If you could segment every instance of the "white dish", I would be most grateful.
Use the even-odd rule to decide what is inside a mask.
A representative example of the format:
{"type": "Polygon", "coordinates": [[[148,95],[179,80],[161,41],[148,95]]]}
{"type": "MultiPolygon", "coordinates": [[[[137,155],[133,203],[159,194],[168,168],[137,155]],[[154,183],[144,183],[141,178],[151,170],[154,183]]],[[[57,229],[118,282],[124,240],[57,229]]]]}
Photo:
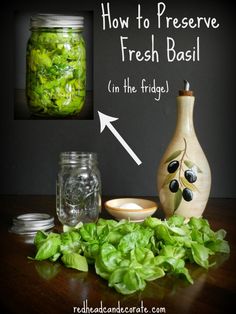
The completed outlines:
{"type": "Polygon", "coordinates": [[[153,201],[145,199],[137,198],[119,198],[117,199],[113,199],[106,202],[105,203],[105,207],[106,209],[112,216],[118,220],[124,219],[128,219],[133,222],[141,222],[145,220],[148,216],[152,216],[156,211],[158,207],[157,203],[153,201]],[[119,207],[126,205],[124,204],[136,204],[141,207],[143,208],[141,209],[126,208],[124,209],[119,207]]]}

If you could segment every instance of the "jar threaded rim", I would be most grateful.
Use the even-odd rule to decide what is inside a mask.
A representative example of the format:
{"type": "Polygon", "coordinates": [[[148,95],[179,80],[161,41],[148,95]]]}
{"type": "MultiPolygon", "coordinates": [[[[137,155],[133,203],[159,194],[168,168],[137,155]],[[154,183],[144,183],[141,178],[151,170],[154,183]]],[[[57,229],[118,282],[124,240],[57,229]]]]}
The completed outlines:
{"type": "Polygon", "coordinates": [[[65,152],[61,152],[59,157],[60,159],[59,163],[62,164],[74,164],[86,162],[90,162],[97,163],[97,154],[93,152],[84,152],[72,151],[69,151],[65,152]]]}

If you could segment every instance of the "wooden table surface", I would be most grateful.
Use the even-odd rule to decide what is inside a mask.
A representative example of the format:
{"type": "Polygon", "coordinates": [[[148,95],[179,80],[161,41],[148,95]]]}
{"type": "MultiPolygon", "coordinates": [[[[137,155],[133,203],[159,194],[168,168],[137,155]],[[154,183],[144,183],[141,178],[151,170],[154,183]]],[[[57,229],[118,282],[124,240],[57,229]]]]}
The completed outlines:
{"type": "MultiPolygon", "coordinates": [[[[149,283],[143,292],[127,296],[122,296],[107,286],[107,282],[99,277],[91,266],[88,273],[79,272],[75,270],[66,268],[59,263],[39,262],[32,261],[26,258],[34,255],[34,247],[26,237],[16,235],[8,232],[12,222],[12,218],[19,214],[31,212],[46,212],[55,215],[55,196],[0,196],[0,225],[1,253],[0,276],[1,283],[0,306],[2,313],[48,314],[73,313],[87,313],[91,312],[104,313],[118,308],[125,313],[145,313],[145,306],[150,313],[228,313],[235,311],[236,289],[236,224],[236,199],[210,199],[204,214],[214,230],[224,228],[227,232],[227,239],[230,243],[231,251],[230,256],[224,254],[217,256],[217,265],[207,270],[196,266],[191,268],[191,274],[194,279],[194,284],[190,285],[182,280],[166,277],[149,283]]],[[[155,215],[163,219],[163,214],[160,209],[155,215]]],[[[104,209],[102,217],[110,218],[104,209]]]]}

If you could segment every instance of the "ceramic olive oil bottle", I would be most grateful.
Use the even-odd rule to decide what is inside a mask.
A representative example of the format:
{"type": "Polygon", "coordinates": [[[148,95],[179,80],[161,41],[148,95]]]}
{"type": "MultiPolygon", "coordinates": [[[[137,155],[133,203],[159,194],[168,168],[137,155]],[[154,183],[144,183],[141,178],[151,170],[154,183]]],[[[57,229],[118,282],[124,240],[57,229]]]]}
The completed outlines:
{"type": "Polygon", "coordinates": [[[160,163],[157,176],[158,193],[162,207],[167,218],[174,214],[179,214],[187,218],[193,217],[201,217],[209,197],[211,182],[211,174],[209,165],[205,155],[199,143],[195,133],[193,121],[193,111],[195,98],[192,91],[189,90],[189,83],[185,81],[184,90],[179,91],[179,95],[177,98],[177,122],[175,132],[171,141],[160,163]]]}

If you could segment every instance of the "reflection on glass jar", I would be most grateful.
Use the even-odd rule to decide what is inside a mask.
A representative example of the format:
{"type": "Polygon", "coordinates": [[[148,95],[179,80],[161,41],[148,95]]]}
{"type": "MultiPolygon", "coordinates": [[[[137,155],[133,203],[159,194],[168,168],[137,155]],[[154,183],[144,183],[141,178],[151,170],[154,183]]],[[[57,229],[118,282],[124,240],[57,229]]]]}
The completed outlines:
{"type": "Polygon", "coordinates": [[[74,226],[81,222],[93,222],[97,220],[101,209],[101,186],[100,173],[97,167],[97,158],[95,153],[71,152],[63,152],[60,156],[60,167],[57,180],[57,194],[56,198],[57,206],[57,214],[60,221],[63,225],[74,226]]]}
{"type": "Polygon", "coordinates": [[[50,14],[38,14],[31,17],[31,34],[27,46],[26,65],[27,63],[26,80],[26,94],[29,110],[34,115],[44,117],[64,117],[76,115],[80,112],[85,102],[86,86],[86,53],[85,44],[82,33],[84,24],[84,17],[76,16],[69,16],[50,14]]]}

